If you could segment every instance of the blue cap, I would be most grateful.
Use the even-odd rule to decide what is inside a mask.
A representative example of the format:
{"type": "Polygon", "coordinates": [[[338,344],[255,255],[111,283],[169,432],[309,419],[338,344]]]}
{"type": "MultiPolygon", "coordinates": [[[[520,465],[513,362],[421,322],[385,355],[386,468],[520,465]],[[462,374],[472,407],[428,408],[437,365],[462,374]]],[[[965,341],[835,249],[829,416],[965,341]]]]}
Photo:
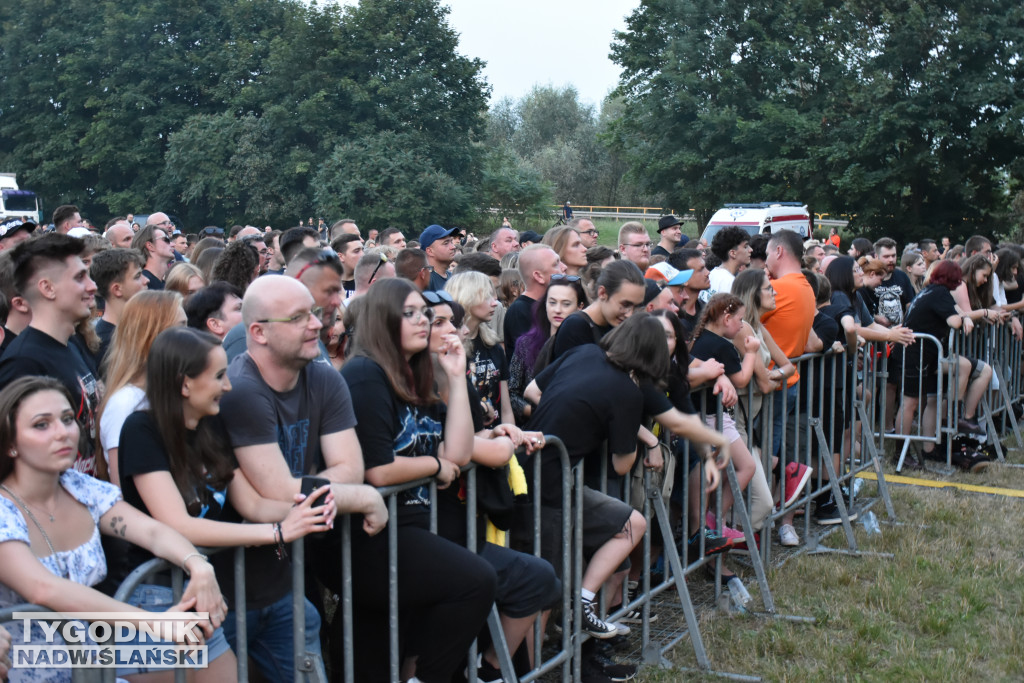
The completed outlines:
{"type": "Polygon", "coordinates": [[[436,240],[445,238],[454,233],[458,233],[459,229],[455,227],[447,230],[441,226],[436,224],[428,226],[422,233],[419,240],[421,249],[425,249],[431,245],[436,240]]]}

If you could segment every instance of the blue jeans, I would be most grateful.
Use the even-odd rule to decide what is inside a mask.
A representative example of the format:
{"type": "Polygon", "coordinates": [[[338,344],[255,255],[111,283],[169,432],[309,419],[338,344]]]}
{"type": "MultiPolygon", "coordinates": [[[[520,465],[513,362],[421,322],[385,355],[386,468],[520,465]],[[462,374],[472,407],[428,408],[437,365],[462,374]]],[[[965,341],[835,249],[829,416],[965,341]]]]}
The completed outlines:
{"type": "MultiPolygon", "coordinates": [[[[772,455],[781,458],[781,449],[784,430],[789,417],[794,413],[798,399],[798,385],[796,382],[792,387],[788,387],[785,391],[776,391],[773,395],[772,449],[772,455]],[[785,395],[785,415],[783,408],[783,395],[785,395]]],[[[790,456],[786,461],[792,461],[794,457],[790,456]]],[[[788,445],[792,446],[791,440],[788,445]]]]}
{"type": "MultiPolygon", "coordinates": [[[[294,677],[293,633],[292,624],[292,596],[289,594],[267,607],[247,610],[246,625],[248,653],[265,677],[273,681],[292,681],[294,677]]],[[[321,619],[315,608],[308,599],[303,598],[305,611],[306,652],[321,656],[320,633],[321,619]]],[[[232,609],[221,626],[229,644],[237,653],[236,614],[232,609]]]]}

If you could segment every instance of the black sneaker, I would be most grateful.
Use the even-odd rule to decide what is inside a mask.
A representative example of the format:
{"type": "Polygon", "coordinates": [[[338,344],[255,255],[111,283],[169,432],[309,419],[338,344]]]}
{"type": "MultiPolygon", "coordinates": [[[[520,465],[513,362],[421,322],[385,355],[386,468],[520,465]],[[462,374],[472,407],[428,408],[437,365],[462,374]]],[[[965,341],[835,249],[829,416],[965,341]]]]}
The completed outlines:
{"type": "Polygon", "coordinates": [[[597,615],[596,608],[592,602],[582,598],[582,631],[596,638],[602,639],[611,638],[619,633],[619,629],[613,624],[601,620],[597,615]]]}
{"type": "Polygon", "coordinates": [[[922,449],[921,454],[924,460],[935,462],[945,462],[945,457],[943,453],[940,449],[936,448],[930,451],[922,449]]]}
{"type": "Polygon", "coordinates": [[[985,433],[976,419],[959,418],[957,425],[958,431],[968,434],[976,434],[980,435],[985,433]]]}
{"type": "MultiPolygon", "coordinates": [[[[629,611],[619,619],[619,623],[630,624],[639,624],[643,622],[642,613],[642,606],[637,606],[629,611]]],[[[627,602],[631,603],[636,597],[638,590],[638,582],[630,581],[627,590],[627,602]]],[[[649,615],[649,624],[657,620],[657,614],[652,611],[649,615]]]]}
{"type": "MultiPolygon", "coordinates": [[[[733,545],[733,539],[720,536],[716,531],[708,527],[704,527],[704,550],[705,556],[709,556],[720,553],[729,551],[733,545]]],[[[699,531],[689,537],[687,544],[687,554],[689,563],[695,562],[699,557],[701,536],[699,531]]]]}
{"type": "MultiPolygon", "coordinates": [[[[828,498],[824,501],[816,506],[813,516],[815,522],[822,525],[834,525],[842,523],[842,518],[840,514],[839,508],[834,498],[834,494],[830,493],[828,498]]],[[[852,508],[850,504],[849,499],[844,496],[844,503],[846,503],[847,511],[851,522],[857,520],[858,514],[852,508]]]]}
{"type": "Polygon", "coordinates": [[[630,664],[624,664],[605,657],[599,654],[592,654],[584,660],[584,667],[587,661],[595,668],[599,669],[609,680],[617,682],[628,681],[636,677],[637,671],[637,666],[630,664]]]}
{"type": "Polygon", "coordinates": [[[477,670],[477,680],[487,683],[504,683],[500,669],[495,668],[487,661],[481,657],[480,664],[477,670]]]}

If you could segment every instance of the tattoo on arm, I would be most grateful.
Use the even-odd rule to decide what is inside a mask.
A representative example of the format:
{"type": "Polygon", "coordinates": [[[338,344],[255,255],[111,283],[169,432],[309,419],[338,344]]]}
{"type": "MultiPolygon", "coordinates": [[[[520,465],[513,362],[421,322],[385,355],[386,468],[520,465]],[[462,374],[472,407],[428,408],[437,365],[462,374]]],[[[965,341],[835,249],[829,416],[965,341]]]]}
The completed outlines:
{"type": "Polygon", "coordinates": [[[114,516],[110,522],[110,528],[114,535],[124,538],[126,533],[126,524],[123,517],[119,516],[114,516]]]}

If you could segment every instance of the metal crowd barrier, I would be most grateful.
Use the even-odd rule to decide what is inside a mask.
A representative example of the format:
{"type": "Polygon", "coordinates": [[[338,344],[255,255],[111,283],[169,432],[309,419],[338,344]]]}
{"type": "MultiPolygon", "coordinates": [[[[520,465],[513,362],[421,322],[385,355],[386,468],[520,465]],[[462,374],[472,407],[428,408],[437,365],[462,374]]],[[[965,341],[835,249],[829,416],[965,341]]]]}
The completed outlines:
{"type": "MultiPolygon", "coordinates": [[[[800,371],[796,405],[791,408],[784,384],[777,391],[784,414],[780,469],[793,459],[815,468],[817,474],[788,509],[774,508],[755,535],[749,514],[750,494],[741,492],[732,463],[725,469],[722,486],[730,486],[735,500],[731,517],[742,525],[763,608],[759,615],[807,622],[810,618],[779,615],[764,571],[772,556],[772,525],[793,508],[803,507],[830,490],[839,508],[848,550],[818,548],[809,513],[804,515],[803,530],[807,552],[843,552],[859,554],[846,503],[858,510],[856,480],[859,473],[872,468],[890,520],[895,518],[881,462],[885,439],[902,441],[904,454],[912,441],[938,443],[946,435],[947,464],[958,411],[959,354],[980,358],[993,367],[995,379],[982,398],[979,413],[998,449],[997,418],[1013,432],[1019,445],[1024,445],[1015,412],[1024,393],[1023,343],[1010,335],[1008,326],[979,326],[971,336],[952,332],[945,348],[934,336],[916,335],[918,344],[936,344],[940,360],[939,395],[947,400],[934,435],[925,434],[920,419],[914,433],[902,434],[884,429],[887,411],[886,387],[889,377],[889,357],[884,344],[867,344],[853,352],[809,354],[792,359],[800,371]],[[844,419],[841,431],[834,427],[840,413],[844,419]],[[833,464],[833,454],[839,454],[839,469],[833,464]],[[834,390],[842,376],[844,391],[834,390]]],[[[754,677],[713,670],[685,577],[712,564],[715,570],[715,604],[721,596],[722,555],[705,555],[703,514],[698,523],[700,550],[693,562],[683,560],[691,521],[688,496],[690,477],[704,477],[704,460],[690,472],[686,448],[678,465],[682,470],[681,540],[677,546],[672,517],[655,478],[643,467],[644,500],[639,504],[649,528],[642,541],[643,567],[638,594],[607,617],[611,622],[633,609],[641,609],[641,654],[643,663],[668,667],[666,652],[688,636],[700,670],[739,679],[758,680],[754,677]],[[649,619],[652,600],[674,587],[688,629],[668,642],[658,642],[651,634],[649,619]],[[666,568],[662,581],[652,582],[652,520],[657,520],[666,568]]],[[[533,628],[534,669],[517,678],[495,607],[487,620],[504,680],[529,683],[560,669],[562,681],[580,680],[582,635],[579,593],[583,571],[581,519],[583,463],[571,468],[563,442],[547,435],[548,445],[557,449],[564,483],[562,495],[562,529],[568,539],[560,558],[562,582],[560,613],[561,636],[556,649],[549,643],[547,656],[539,623],[533,628]]],[[[300,538],[292,546],[295,680],[324,680],[319,661],[305,652],[304,616],[305,580],[303,543],[300,538]]],[[[389,549],[390,676],[399,681],[397,543],[397,524],[387,525],[389,549]]],[[[351,532],[348,516],[339,516],[342,578],[339,612],[344,633],[353,633],[351,532]]],[[[244,550],[236,547],[234,559],[239,680],[248,680],[244,550]]],[[[754,415],[747,422],[747,444],[753,454],[759,446],[764,472],[771,472],[775,394],[763,395],[758,443],[754,437],[754,415]]],[[[182,571],[159,559],[136,568],[114,596],[123,600],[150,576],[170,568],[176,598],[184,585],[182,571]]],[[[431,530],[436,531],[436,484],[431,478],[378,489],[386,499],[392,521],[398,518],[397,493],[428,484],[432,501],[431,530]]],[[[540,557],[541,457],[535,457],[529,477],[533,504],[532,552],[540,557]]],[[[476,550],[476,468],[468,466],[467,473],[467,534],[469,550],[476,550]]],[[[354,682],[352,638],[344,638],[343,651],[344,669],[331,677],[354,682]]],[[[899,403],[908,380],[905,362],[894,382],[899,403]]],[[[19,605],[0,610],[0,623],[16,611],[42,610],[34,605],[19,605]]],[[[722,425],[723,409],[720,397],[713,408],[718,428],[722,425]]],[[[600,463],[602,484],[609,482],[607,457],[600,463]]],[[[722,517],[719,495],[715,514],[719,525],[730,522],[722,517]]],[[[704,485],[700,485],[698,510],[705,509],[704,485]]],[[[753,381],[744,393],[748,403],[754,400],[753,381]]],[[[104,680],[114,681],[114,670],[103,671],[104,680]]],[[[927,406],[919,381],[920,410],[927,406]]],[[[475,681],[475,668],[470,666],[468,679],[475,681]]],[[[476,662],[475,646],[468,661],[476,662]]],[[[184,672],[178,671],[175,679],[184,680],[184,672]]],[[[602,607],[609,598],[602,592],[602,607]]],[[[628,485],[623,496],[628,502],[628,485]]]]}

